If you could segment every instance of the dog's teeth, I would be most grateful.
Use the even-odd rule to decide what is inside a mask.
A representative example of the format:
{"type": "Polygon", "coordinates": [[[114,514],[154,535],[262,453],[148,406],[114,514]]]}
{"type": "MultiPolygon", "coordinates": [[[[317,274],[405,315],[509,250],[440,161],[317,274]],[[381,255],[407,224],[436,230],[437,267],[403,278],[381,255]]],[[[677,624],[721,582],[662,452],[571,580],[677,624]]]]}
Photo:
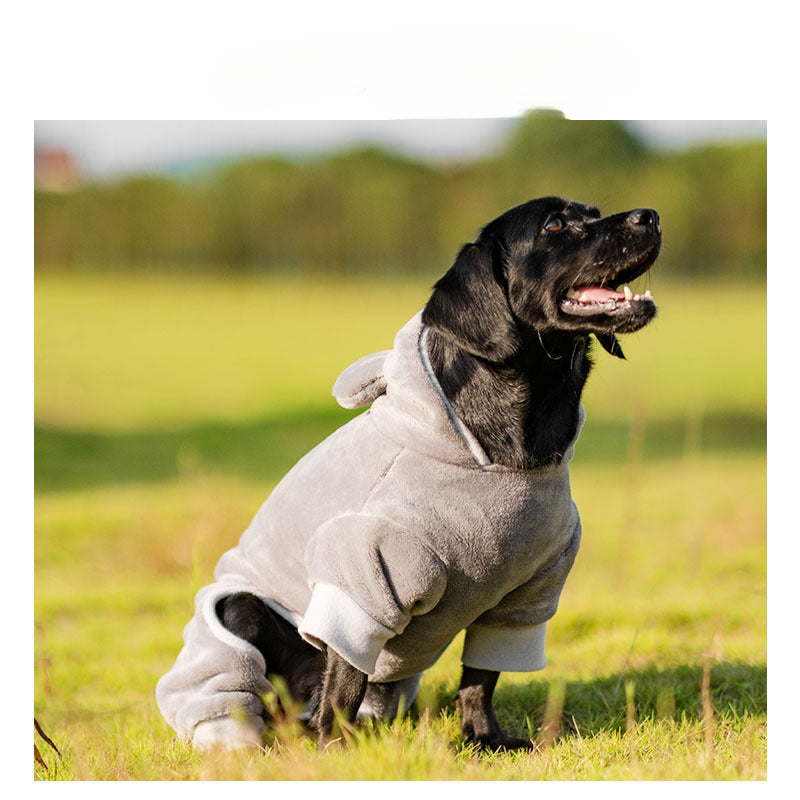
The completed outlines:
{"type": "Polygon", "coordinates": [[[634,296],[629,286],[625,285],[623,288],[623,293],[626,300],[628,301],[632,300],[634,296]]]}
{"type": "Polygon", "coordinates": [[[567,292],[566,297],[569,299],[577,301],[581,301],[585,299],[585,292],[580,292],[574,287],[567,292]]]}
{"type": "Polygon", "coordinates": [[[646,290],[644,294],[644,298],[647,299],[652,300],[652,295],[650,290],[646,290]]]}

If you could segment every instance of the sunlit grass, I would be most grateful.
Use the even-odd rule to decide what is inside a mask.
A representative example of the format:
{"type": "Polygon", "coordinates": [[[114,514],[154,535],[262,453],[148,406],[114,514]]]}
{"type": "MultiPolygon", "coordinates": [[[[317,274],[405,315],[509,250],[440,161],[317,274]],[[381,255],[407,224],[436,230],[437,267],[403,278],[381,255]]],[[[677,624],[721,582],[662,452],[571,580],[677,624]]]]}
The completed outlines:
{"type": "Polygon", "coordinates": [[[513,731],[536,738],[544,718],[548,686],[563,681],[566,689],[560,731],[552,746],[536,756],[477,756],[461,745],[452,703],[458,675],[459,640],[423,679],[420,713],[389,735],[358,739],[357,746],[320,757],[308,741],[284,743],[262,758],[222,755],[199,757],[176,743],[154,705],[153,686],[175,659],[195,589],[211,580],[215,558],[238,538],[268,487],[210,476],[161,486],[62,493],[40,498],[37,517],[36,714],[48,733],[67,754],[50,778],[255,777],[281,779],[434,779],[763,778],[765,773],[766,683],[766,597],[763,459],[745,458],[680,465],[643,465],[638,473],[634,511],[628,514],[626,486],[601,466],[575,470],[574,491],[581,505],[585,531],[581,552],[548,633],[548,667],[538,674],[503,675],[497,695],[498,715],[513,731]],[[710,756],[703,732],[702,673],[707,659],[713,663],[714,738],[710,756]],[[637,728],[627,727],[626,685],[632,681],[637,728]]]}
{"type": "Polygon", "coordinates": [[[36,280],[35,300],[37,361],[35,401],[37,422],[99,430],[162,429],[198,421],[244,419],[322,405],[330,399],[330,388],[341,369],[368,351],[390,348],[395,332],[423,303],[429,287],[415,283],[350,285],[296,280],[199,277],[193,280],[134,276],[73,278],[47,275],[36,280]]]}
{"type": "Polygon", "coordinates": [[[194,753],[174,737],[154,705],[154,682],[173,664],[196,589],[210,581],[217,557],[235,542],[280,475],[312,444],[347,417],[328,395],[340,369],[365,352],[391,346],[393,332],[423,303],[429,288],[415,283],[316,286],[288,280],[135,278],[39,277],[36,288],[36,362],[35,715],[64,756],[60,759],[37,737],[47,768],[35,767],[38,779],[514,780],[764,779],[766,772],[766,605],[765,308],[752,287],[718,286],[708,289],[651,284],[662,310],[656,324],[624,341],[627,363],[599,353],[585,401],[589,418],[572,466],[573,491],[585,526],[581,551],[548,631],[548,667],[539,673],[502,676],[497,694],[498,715],[506,726],[541,743],[536,753],[478,754],[461,744],[453,704],[459,669],[459,639],[423,680],[418,707],[405,720],[354,731],[349,746],[318,753],[310,740],[284,734],[263,754],[194,753]]]}

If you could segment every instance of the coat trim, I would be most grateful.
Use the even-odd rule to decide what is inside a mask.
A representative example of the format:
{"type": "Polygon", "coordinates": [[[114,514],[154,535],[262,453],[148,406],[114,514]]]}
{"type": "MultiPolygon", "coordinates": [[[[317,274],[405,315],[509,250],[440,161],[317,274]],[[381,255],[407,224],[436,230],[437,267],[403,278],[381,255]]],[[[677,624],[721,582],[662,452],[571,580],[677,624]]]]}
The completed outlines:
{"type": "Polygon", "coordinates": [[[435,390],[446,411],[451,423],[468,448],[475,462],[480,466],[488,466],[492,463],[477,439],[458,416],[455,410],[445,394],[435,374],[431,364],[426,344],[429,327],[424,324],[421,329],[418,341],[418,350],[424,371],[435,390]]]}

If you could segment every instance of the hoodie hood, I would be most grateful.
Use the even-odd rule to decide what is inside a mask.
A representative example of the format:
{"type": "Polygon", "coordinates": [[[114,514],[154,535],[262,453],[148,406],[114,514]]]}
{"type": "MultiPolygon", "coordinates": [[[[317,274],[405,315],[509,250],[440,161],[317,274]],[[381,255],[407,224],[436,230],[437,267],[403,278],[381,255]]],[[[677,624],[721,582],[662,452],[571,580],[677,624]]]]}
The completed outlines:
{"type": "MultiPolygon", "coordinates": [[[[469,468],[507,469],[492,463],[479,441],[458,416],[444,393],[432,369],[427,348],[428,327],[421,322],[421,310],[396,334],[393,350],[374,353],[357,360],[340,375],[333,387],[333,393],[340,405],[351,410],[372,403],[371,414],[374,423],[383,434],[413,451],[444,462],[469,468]]],[[[573,457],[574,446],[586,417],[581,404],[575,435],[558,467],[565,464],[573,457]]]]}

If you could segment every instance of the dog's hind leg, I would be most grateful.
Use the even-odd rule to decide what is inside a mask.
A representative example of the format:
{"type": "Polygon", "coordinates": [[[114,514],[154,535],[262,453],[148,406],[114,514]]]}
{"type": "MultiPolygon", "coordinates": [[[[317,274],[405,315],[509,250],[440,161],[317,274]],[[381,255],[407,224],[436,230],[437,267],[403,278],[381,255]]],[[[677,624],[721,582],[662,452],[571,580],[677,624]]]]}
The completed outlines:
{"type": "Polygon", "coordinates": [[[280,631],[273,614],[259,598],[252,594],[245,592],[239,592],[223,598],[217,603],[217,613],[225,628],[241,638],[257,647],[266,660],[276,643],[280,641],[280,631]]]}
{"type": "Polygon", "coordinates": [[[293,625],[275,613],[259,598],[247,592],[239,592],[221,599],[217,605],[217,615],[225,628],[256,647],[264,657],[267,676],[276,675],[283,679],[291,696],[298,701],[308,701],[320,680],[322,668],[322,653],[302,639],[293,625]]]}
{"type": "Polygon", "coordinates": [[[270,717],[262,698],[275,693],[275,688],[266,677],[264,655],[250,642],[262,643],[257,633],[265,631],[265,624],[247,624],[248,613],[233,614],[237,605],[242,613],[247,607],[232,601],[226,613],[227,598],[235,591],[221,584],[211,584],[198,591],[195,600],[195,613],[184,629],[183,646],[173,666],[158,682],[156,688],[156,702],[166,720],[181,738],[190,740],[194,746],[203,749],[220,743],[228,747],[260,746],[264,729],[270,717]],[[235,635],[222,623],[225,616],[230,626],[236,629],[235,635]]]}
{"type": "Polygon", "coordinates": [[[502,730],[495,716],[492,704],[492,696],[499,676],[498,672],[464,666],[456,703],[457,708],[462,716],[462,733],[465,741],[477,743],[480,747],[495,750],[502,749],[506,750],[532,748],[531,741],[515,737],[502,730]]]}

